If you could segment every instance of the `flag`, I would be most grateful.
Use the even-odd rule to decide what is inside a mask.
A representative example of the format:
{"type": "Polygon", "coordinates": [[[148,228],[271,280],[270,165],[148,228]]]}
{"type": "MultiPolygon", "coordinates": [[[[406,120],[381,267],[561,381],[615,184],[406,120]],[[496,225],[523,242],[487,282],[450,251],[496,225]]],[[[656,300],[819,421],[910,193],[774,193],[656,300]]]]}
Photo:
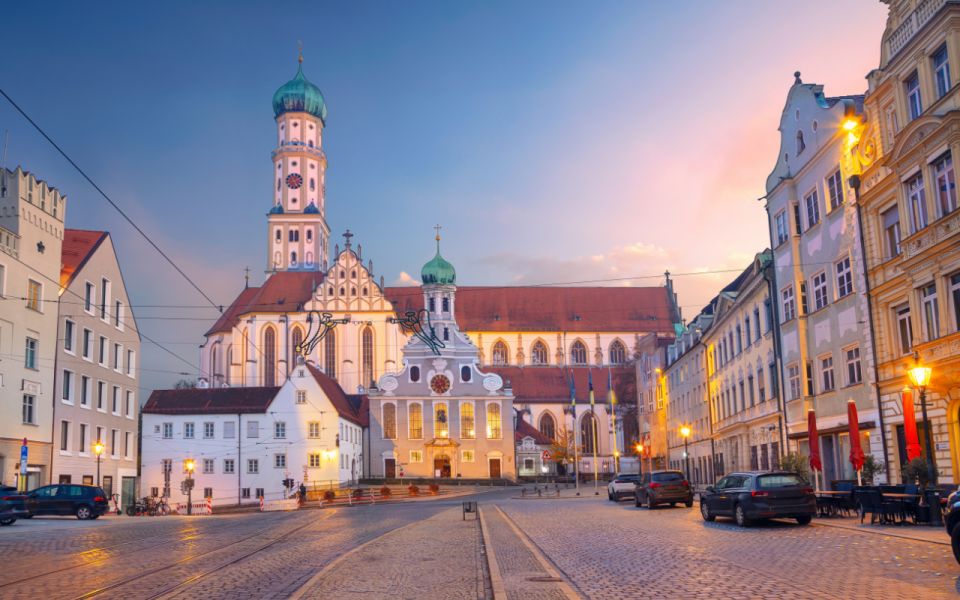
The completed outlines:
{"type": "Polygon", "coordinates": [[[573,374],[571,370],[569,377],[569,383],[571,406],[571,413],[575,418],[576,398],[575,384],[573,374]]]}
{"type": "Polygon", "coordinates": [[[594,406],[595,402],[594,390],[592,378],[592,369],[588,369],[588,379],[589,399],[592,408],[594,406]]]}
{"type": "Polygon", "coordinates": [[[617,401],[616,396],[612,382],[612,369],[608,366],[608,396],[611,406],[616,405],[617,401]]]}

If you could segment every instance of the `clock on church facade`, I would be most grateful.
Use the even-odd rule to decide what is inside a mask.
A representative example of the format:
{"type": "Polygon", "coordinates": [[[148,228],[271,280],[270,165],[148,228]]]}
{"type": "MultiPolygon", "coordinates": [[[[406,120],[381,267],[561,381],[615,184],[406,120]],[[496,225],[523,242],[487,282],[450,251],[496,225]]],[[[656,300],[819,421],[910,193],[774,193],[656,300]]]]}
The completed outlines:
{"type": "Polygon", "coordinates": [[[287,176],[286,181],[287,186],[292,189],[299,189],[303,183],[303,179],[301,175],[297,173],[292,173],[287,176]]]}
{"type": "Polygon", "coordinates": [[[447,392],[450,388],[450,381],[445,375],[439,374],[433,377],[430,382],[431,389],[435,394],[441,395],[447,392]]]}

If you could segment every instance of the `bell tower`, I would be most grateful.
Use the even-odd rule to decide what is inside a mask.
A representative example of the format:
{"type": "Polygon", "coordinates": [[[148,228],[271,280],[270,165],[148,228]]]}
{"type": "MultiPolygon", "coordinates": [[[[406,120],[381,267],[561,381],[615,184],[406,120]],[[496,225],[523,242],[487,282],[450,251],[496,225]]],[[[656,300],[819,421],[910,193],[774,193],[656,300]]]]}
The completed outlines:
{"type": "Polygon", "coordinates": [[[272,152],[274,202],[268,213],[267,272],[288,271],[318,271],[327,269],[328,245],[330,230],[325,218],[325,173],[327,164],[322,145],[327,109],[320,89],[305,78],[302,67],[302,52],[298,58],[298,69],[295,77],[279,88],[272,99],[277,129],[277,148],[272,152]]]}

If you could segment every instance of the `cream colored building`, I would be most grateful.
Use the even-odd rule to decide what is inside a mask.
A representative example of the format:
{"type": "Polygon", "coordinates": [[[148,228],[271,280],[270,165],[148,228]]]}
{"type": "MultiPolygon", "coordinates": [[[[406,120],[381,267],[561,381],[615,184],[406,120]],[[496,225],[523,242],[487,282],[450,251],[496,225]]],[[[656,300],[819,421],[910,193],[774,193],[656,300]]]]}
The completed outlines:
{"type": "MultiPolygon", "coordinates": [[[[956,174],[952,156],[960,151],[960,93],[956,90],[960,68],[960,3],[944,0],[894,0],[890,4],[887,26],[882,38],[880,66],[868,75],[869,90],[865,102],[868,117],[856,133],[860,140],[854,155],[861,179],[861,204],[873,308],[873,326],[877,334],[877,355],[889,478],[897,482],[906,456],[903,436],[901,390],[907,383],[906,370],[915,364],[914,355],[933,370],[927,398],[934,450],[942,484],[960,481],[960,295],[960,214],[957,210],[956,174]]],[[[925,446],[920,402],[915,398],[921,445],[925,446]]]]}
{"type": "Polygon", "coordinates": [[[52,444],[54,388],[54,364],[57,346],[57,304],[66,197],[50,185],[18,167],[12,171],[0,168],[0,307],[0,399],[0,483],[16,486],[20,466],[21,444],[26,438],[28,446],[27,475],[26,487],[30,489],[49,482],[52,444]]]}

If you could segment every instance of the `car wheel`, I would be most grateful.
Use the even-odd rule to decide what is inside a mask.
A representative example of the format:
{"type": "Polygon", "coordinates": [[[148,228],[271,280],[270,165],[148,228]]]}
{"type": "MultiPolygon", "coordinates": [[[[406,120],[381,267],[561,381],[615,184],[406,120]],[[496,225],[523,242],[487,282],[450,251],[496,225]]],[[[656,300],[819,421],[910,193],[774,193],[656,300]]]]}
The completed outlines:
{"type": "Polygon", "coordinates": [[[951,534],[951,544],[954,557],[957,562],[960,563],[960,527],[955,526],[951,534]]]}
{"type": "Polygon", "coordinates": [[[670,502],[670,506],[671,508],[675,508],[676,506],[676,502],[670,502]]]}
{"type": "Polygon", "coordinates": [[[0,519],[0,525],[4,526],[8,526],[13,524],[17,519],[15,518],[8,518],[4,519],[0,519]]]}
{"type": "Polygon", "coordinates": [[[135,516],[136,512],[135,507],[131,505],[126,508],[126,514],[129,516],[135,516]]]}
{"type": "Polygon", "coordinates": [[[612,493],[608,491],[608,500],[610,501],[614,501],[614,498],[612,493]]]}
{"type": "Polygon", "coordinates": [[[88,517],[92,520],[98,519],[101,515],[97,515],[95,514],[88,517]]]}
{"type": "Polygon", "coordinates": [[[741,527],[747,527],[749,524],[749,519],[746,517],[745,512],[741,504],[737,504],[735,508],[735,520],[737,525],[741,527]]]}
{"type": "Polygon", "coordinates": [[[797,517],[796,520],[798,524],[802,526],[810,524],[812,520],[812,518],[809,514],[805,516],[797,517]]]}
{"type": "Polygon", "coordinates": [[[649,510],[653,510],[655,506],[655,504],[651,496],[647,494],[646,501],[646,508],[649,510]]]}
{"type": "Polygon", "coordinates": [[[700,505],[700,509],[703,520],[708,522],[712,522],[715,520],[715,516],[710,513],[709,506],[705,501],[701,500],[700,505]]]}
{"type": "Polygon", "coordinates": [[[89,506],[82,505],[77,508],[75,513],[77,518],[80,520],[85,520],[91,518],[92,512],[89,506]]]}
{"type": "Polygon", "coordinates": [[[31,519],[35,516],[32,514],[27,514],[29,515],[24,515],[23,518],[27,519],[31,519]]]}
{"type": "Polygon", "coordinates": [[[684,503],[687,508],[691,508],[693,505],[693,499],[691,496],[691,498],[685,501],[685,503],[684,503]]]}

